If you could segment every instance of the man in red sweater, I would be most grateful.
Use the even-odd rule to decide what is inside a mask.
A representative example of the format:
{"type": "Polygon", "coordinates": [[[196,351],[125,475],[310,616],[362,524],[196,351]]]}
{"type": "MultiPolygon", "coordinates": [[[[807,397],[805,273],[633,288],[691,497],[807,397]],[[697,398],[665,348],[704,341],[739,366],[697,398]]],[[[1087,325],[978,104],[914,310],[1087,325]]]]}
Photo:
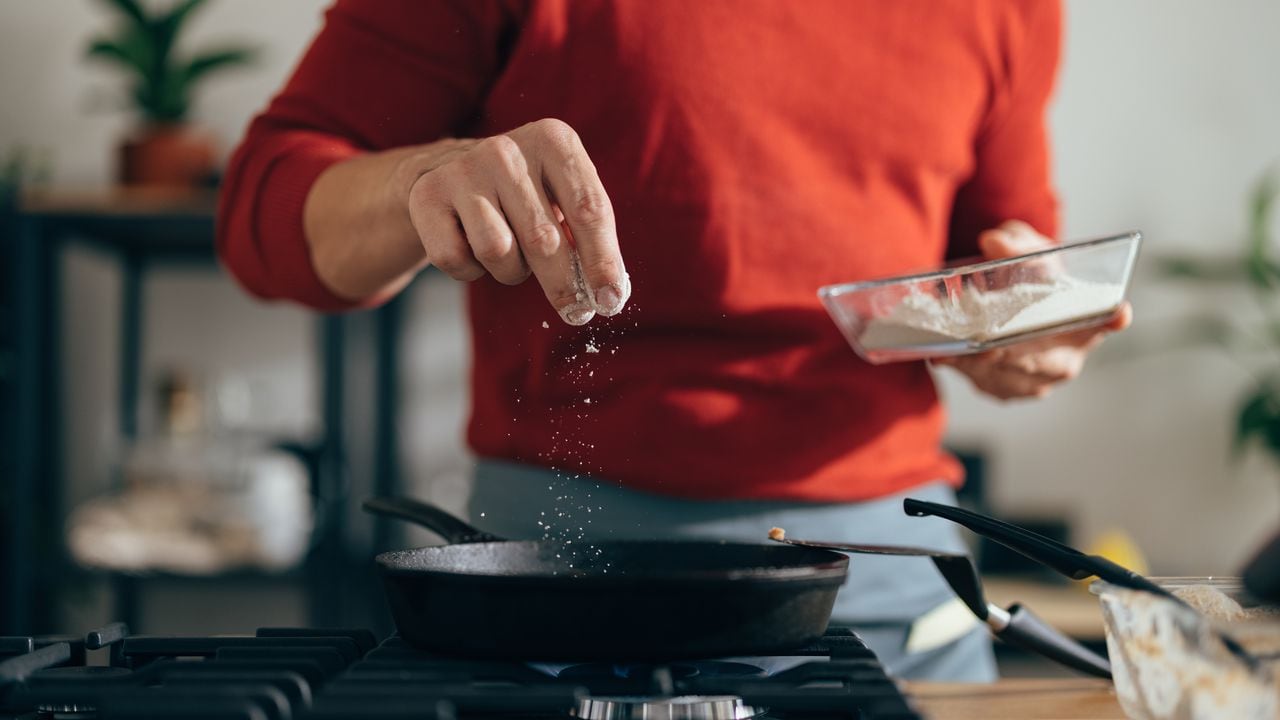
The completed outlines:
{"type": "MultiPolygon", "coordinates": [[[[762,538],[774,523],[821,538],[960,546],[951,528],[899,516],[902,494],[946,500],[961,478],[958,465],[939,448],[945,418],[925,363],[869,366],[852,353],[815,298],[818,286],[934,267],[950,256],[1019,254],[1040,247],[1056,234],[1056,203],[1049,180],[1044,114],[1057,66],[1061,11],[1054,0],[817,0],[793,3],[747,0],[362,2],[339,0],[285,88],[253,123],[230,166],[220,211],[219,248],[226,265],[250,292],[330,311],[374,305],[397,293],[428,265],[468,284],[473,364],[469,443],[480,459],[471,510],[494,530],[535,535],[566,532],[546,519],[569,507],[596,510],[589,533],[762,538]]],[[[946,606],[947,593],[927,566],[892,560],[860,561],[835,618],[857,623],[894,672],[908,676],[991,677],[990,651],[967,625],[932,643],[913,636],[914,617],[946,606]]],[[[1127,309],[1109,327],[947,361],[996,398],[1039,397],[1076,374],[1104,332],[1127,325],[1127,309]]]]}

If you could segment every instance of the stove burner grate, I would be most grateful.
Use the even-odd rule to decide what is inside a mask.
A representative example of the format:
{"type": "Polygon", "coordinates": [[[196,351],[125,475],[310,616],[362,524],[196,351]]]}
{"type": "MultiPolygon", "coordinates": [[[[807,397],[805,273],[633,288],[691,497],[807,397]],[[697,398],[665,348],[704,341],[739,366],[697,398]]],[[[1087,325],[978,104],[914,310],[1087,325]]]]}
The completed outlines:
{"type": "Polygon", "coordinates": [[[778,657],[651,664],[593,663],[565,666],[466,659],[417,650],[395,636],[379,644],[369,631],[333,629],[263,629],[253,636],[213,637],[132,636],[119,624],[89,633],[85,638],[49,637],[0,638],[0,720],[58,717],[129,718],[218,718],[222,720],[314,720],[361,719],[468,720],[511,717],[703,720],[823,718],[833,720],[921,720],[875,657],[851,631],[834,630],[815,644],[778,657]]]}
{"type": "Polygon", "coordinates": [[[565,667],[555,675],[560,678],[587,680],[615,677],[622,678],[650,678],[657,672],[664,670],[668,672],[673,680],[682,680],[695,677],[706,678],[730,678],[763,677],[767,675],[766,671],[758,666],[740,662],[710,660],[708,661],[679,661],[663,665],[637,664],[586,663],[565,667]]]}

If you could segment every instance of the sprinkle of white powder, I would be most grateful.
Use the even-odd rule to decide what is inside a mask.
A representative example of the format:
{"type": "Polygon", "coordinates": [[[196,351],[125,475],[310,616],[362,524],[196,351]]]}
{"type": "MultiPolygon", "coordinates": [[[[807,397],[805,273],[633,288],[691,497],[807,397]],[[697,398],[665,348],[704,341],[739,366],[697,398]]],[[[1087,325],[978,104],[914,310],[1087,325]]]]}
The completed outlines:
{"type": "Polygon", "coordinates": [[[592,342],[588,341],[585,348],[585,352],[590,353],[599,353],[600,350],[599,347],[592,342]]]}

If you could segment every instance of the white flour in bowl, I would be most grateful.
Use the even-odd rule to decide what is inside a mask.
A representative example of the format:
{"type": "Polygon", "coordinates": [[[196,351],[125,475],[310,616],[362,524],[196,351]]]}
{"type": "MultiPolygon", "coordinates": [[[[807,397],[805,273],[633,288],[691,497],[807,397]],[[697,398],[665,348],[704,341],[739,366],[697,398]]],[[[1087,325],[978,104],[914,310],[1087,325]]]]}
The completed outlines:
{"type": "Polygon", "coordinates": [[[860,344],[867,349],[899,348],[965,341],[984,342],[1066,323],[1115,310],[1123,300],[1124,286],[1116,283],[1099,283],[1063,276],[1048,282],[1036,283],[1019,283],[999,290],[981,291],[969,284],[954,298],[941,297],[921,292],[910,293],[885,316],[872,320],[859,337],[860,344]]]}

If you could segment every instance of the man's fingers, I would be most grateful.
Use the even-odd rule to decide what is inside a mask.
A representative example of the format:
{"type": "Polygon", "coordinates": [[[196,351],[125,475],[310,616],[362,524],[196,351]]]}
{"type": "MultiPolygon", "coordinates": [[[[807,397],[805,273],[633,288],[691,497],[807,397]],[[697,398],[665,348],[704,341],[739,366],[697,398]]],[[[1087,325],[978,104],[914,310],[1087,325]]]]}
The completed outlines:
{"type": "Polygon", "coordinates": [[[985,231],[979,235],[979,245],[985,257],[989,259],[997,259],[1021,255],[1052,247],[1051,241],[1035,232],[1030,226],[1019,221],[1009,221],[995,229],[985,231]]]}
{"type": "Polygon", "coordinates": [[[1027,342],[1031,347],[1048,349],[1059,346],[1067,346],[1088,350],[1092,350],[1102,343],[1105,338],[1112,333],[1124,330],[1132,324],[1132,310],[1129,304],[1125,303],[1102,325],[1046,337],[1027,342]]]}
{"type": "Polygon", "coordinates": [[[450,208],[443,206],[417,212],[413,220],[422,241],[428,263],[454,279],[467,282],[478,279],[485,274],[485,269],[474,257],[468,245],[459,220],[450,208]]]}
{"type": "Polygon", "coordinates": [[[548,187],[571,232],[581,264],[582,273],[593,309],[605,316],[612,316],[621,311],[630,293],[630,287],[619,248],[612,206],[596,170],[576,134],[562,123],[549,126],[546,135],[547,151],[543,158],[542,173],[548,187]]]}
{"type": "Polygon", "coordinates": [[[1044,239],[1033,226],[1023,220],[1015,219],[1010,219],[1001,223],[999,228],[1009,233],[1017,235],[1034,237],[1044,239]]]}
{"type": "Polygon", "coordinates": [[[935,365],[951,366],[968,378],[979,391],[1001,400],[1045,397],[1056,386],[1077,376],[1083,368],[1084,352],[1071,348],[1063,347],[1054,351],[1030,353],[1013,352],[1008,349],[1000,349],[978,354],[934,360],[935,365]]]}
{"type": "Polygon", "coordinates": [[[1125,302],[1104,325],[1068,333],[1049,336],[977,354],[934,359],[931,363],[937,366],[951,366],[966,376],[979,391],[1001,400],[1045,397],[1057,386],[1080,375],[1090,352],[1100,344],[1108,334],[1128,327],[1132,320],[1132,308],[1125,302]]]}
{"type": "Polygon", "coordinates": [[[429,262],[456,279],[473,280],[487,272],[505,284],[519,284],[531,274],[536,276],[548,300],[568,324],[583,325],[597,313],[613,315],[622,309],[631,290],[619,251],[612,207],[593,165],[575,132],[560,120],[540,120],[505,134],[470,143],[449,157],[449,161],[420,177],[411,191],[410,216],[426,250],[429,262]]]}
{"type": "MultiPolygon", "coordinates": [[[[1020,256],[1052,248],[1054,244],[1050,239],[1040,234],[1030,225],[1017,219],[1003,222],[999,227],[985,231],[978,236],[979,247],[984,257],[990,260],[1020,256]]],[[[1020,262],[988,273],[987,284],[997,287],[1026,282],[1037,283],[1049,282],[1062,273],[1063,269],[1061,262],[1053,257],[1042,257],[1036,260],[1020,262]]]]}
{"type": "MultiPolygon", "coordinates": [[[[1069,333],[1059,336],[1063,344],[1071,344],[1081,347],[1096,347],[1109,334],[1127,329],[1132,323],[1133,313],[1131,305],[1125,302],[1101,325],[1069,333]]],[[[1055,339],[1052,335],[1048,340],[1055,339]]]]}
{"type": "Polygon", "coordinates": [[[472,281],[484,275],[485,271],[472,255],[461,227],[459,219],[436,183],[430,183],[422,187],[421,192],[415,192],[409,204],[410,220],[423,246],[427,262],[451,277],[461,281],[472,281]]]}
{"type": "Polygon", "coordinates": [[[1132,324],[1133,316],[1132,306],[1125,301],[1109,321],[1103,326],[1106,330],[1114,332],[1126,329],[1132,324]]]}
{"type": "Polygon", "coordinates": [[[1043,398],[1053,389],[1055,383],[1044,380],[1036,376],[1013,372],[976,374],[967,375],[978,389],[1000,400],[1011,400],[1025,398],[1043,398]]]}
{"type": "Polygon", "coordinates": [[[590,321],[595,313],[585,291],[577,285],[572,252],[567,238],[559,223],[555,221],[555,211],[540,185],[534,181],[527,166],[499,185],[499,197],[503,212],[513,230],[525,261],[542,288],[546,297],[565,322],[571,325],[581,325],[590,321]]]}
{"type": "Polygon", "coordinates": [[[458,199],[454,205],[473,256],[495,279],[504,284],[513,285],[521,283],[529,276],[530,272],[506,219],[496,205],[496,201],[478,194],[468,194],[458,199]]]}
{"type": "Polygon", "coordinates": [[[1024,353],[1011,353],[1005,357],[997,367],[1003,371],[1020,373],[1044,382],[1054,383],[1063,382],[1077,377],[1082,371],[1087,351],[1069,346],[1059,346],[1034,352],[1024,353]]]}
{"type": "Polygon", "coordinates": [[[999,367],[996,360],[984,354],[951,358],[950,365],[967,377],[977,390],[1000,400],[1008,400],[1025,397],[1036,397],[1041,395],[1047,384],[1018,371],[999,367]]]}

